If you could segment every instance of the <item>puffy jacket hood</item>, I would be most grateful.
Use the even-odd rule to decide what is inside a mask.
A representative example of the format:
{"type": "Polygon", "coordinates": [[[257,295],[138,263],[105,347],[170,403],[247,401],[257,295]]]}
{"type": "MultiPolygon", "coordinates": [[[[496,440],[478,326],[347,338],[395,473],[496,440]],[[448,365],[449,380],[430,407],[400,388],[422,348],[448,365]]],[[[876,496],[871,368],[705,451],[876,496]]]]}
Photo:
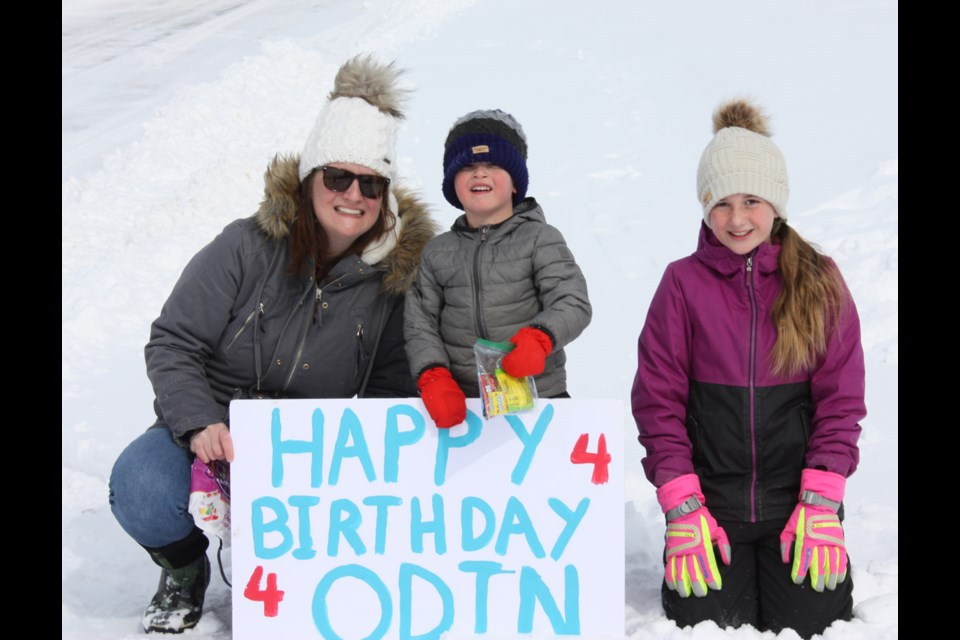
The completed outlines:
{"type": "MultiPolygon", "coordinates": [[[[508,233],[514,228],[528,221],[533,221],[546,224],[546,218],[542,209],[533,197],[527,197],[515,206],[512,216],[497,224],[482,225],[490,230],[494,230],[498,233],[508,233]]],[[[463,234],[478,234],[481,228],[473,228],[468,225],[466,214],[460,214],[451,226],[451,231],[463,234]]]]}
{"type": "MultiPolygon", "coordinates": [[[[438,232],[438,226],[431,217],[425,204],[412,192],[392,183],[389,192],[389,206],[397,215],[396,227],[366,248],[361,258],[369,264],[378,266],[384,271],[383,290],[391,294],[402,294],[413,284],[423,247],[438,232]]],[[[265,173],[264,197],[255,215],[257,224],[262,233],[272,240],[277,241],[287,236],[299,209],[300,202],[299,155],[282,156],[278,155],[272,160],[265,173]]]]}

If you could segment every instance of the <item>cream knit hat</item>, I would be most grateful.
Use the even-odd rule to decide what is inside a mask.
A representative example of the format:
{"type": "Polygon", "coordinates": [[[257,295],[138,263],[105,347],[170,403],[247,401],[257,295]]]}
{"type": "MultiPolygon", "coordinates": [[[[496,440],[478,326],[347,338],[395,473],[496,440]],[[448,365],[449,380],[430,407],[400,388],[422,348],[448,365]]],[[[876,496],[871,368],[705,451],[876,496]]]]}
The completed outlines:
{"type": "Polygon", "coordinates": [[[403,116],[399,108],[405,93],[395,85],[400,73],[392,63],[383,65],[370,56],[357,56],[347,61],[339,70],[330,96],[307,140],[300,158],[299,175],[301,181],[316,168],[334,162],[352,163],[364,166],[391,180],[396,177],[396,144],[398,125],[403,116]]]}
{"type": "Polygon", "coordinates": [[[789,191],[788,175],[784,158],[777,146],[770,140],[766,116],[755,106],[744,100],[736,100],[720,105],[713,115],[713,122],[715,135],[702,154],[697,173],[697,192],[706,224],[710,226],[709,213],[718,201],[731,195],[741,193],[759,196],[771,204],[780,218],[786,220],[789,191]]]}

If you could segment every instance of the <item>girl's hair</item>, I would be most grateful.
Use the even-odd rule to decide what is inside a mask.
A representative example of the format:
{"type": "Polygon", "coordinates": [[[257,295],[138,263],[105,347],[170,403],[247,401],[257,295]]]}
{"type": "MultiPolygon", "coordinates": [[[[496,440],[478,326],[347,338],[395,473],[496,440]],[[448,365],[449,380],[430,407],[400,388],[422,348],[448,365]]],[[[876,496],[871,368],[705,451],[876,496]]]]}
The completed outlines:
{"type": "MultiPolygon", "coordinates": [[[[308,274],[311,263],[315,266],[314,275],[318,281],[323,278],[342,256],[329,255],[329,242],[326,233],[317,218],[312,197],[314,184],[320,172],[315,169],[301,182],[297,214],[291,226],[290,241],[291,256],[288,268],[289,275],[308,274]]],[[[381,196],[379,215],[371,229],[359,236],[344,254],[362,255],[363,251],[372,243],[394,228],[396,223],[395,215],[390,210],[388,204],[388,192],[386,188],[381,196]]]]}
{"type": "Polygon", "coordinates": [[[779,265],[783,280],[782,288],[773,306],[771,314],[778,336],[771,355],[773,372],[789,376],[810,369],[825,351],[830,332],[837,329],[846,294],[839,272],[834,263],[819,252],[815,247],[805,240],[782,219],[776,218],[772,232],[773,239],[780,243],[779,265]]]}

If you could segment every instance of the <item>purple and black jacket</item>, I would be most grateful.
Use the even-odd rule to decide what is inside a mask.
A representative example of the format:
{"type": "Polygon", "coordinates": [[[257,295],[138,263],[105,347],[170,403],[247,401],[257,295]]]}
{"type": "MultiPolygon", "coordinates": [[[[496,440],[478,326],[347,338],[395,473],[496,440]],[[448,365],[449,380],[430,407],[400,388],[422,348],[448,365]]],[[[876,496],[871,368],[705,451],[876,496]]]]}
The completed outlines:
{"type": "Polygon", "coordinates": [[[857,310],[849,295],[836,331],[830,333],[827,350],[812,370],[788,378],[771,372],[770,357],[777,335],[770,313],[783,282],[778,267],[779,245],[763,244],[750,256],[738,256],[722,245],[704,224],[695,253],[668,266],[651,303],[638,346],[638,368],[632,391],[632,409],[646,454],[643,464],[648,479],[657,487],[681,475],[695,472],[700,478],[707,506],[717,519],[749,522],[786,519],[796,505],[802,468],[822,468],[848,477],[857,468],[860,420],[866,415],[864,400],[864,364],[857,310]]]}

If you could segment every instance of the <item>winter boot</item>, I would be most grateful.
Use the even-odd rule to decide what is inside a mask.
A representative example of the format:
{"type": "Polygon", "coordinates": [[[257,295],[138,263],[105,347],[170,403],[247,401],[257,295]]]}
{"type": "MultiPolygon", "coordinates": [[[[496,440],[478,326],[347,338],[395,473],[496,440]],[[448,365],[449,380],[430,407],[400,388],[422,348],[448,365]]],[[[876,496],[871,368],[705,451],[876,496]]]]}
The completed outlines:
{"type": "Polygon", "coordinates": [[[205,593],[210,581],[211,569],[209,561],[205,553],[195,561],[179,569],[163,568],[158,588],[143,616],[142,625],[147,633],[180,633],[197,625],[201,616],[205,593]]]}

